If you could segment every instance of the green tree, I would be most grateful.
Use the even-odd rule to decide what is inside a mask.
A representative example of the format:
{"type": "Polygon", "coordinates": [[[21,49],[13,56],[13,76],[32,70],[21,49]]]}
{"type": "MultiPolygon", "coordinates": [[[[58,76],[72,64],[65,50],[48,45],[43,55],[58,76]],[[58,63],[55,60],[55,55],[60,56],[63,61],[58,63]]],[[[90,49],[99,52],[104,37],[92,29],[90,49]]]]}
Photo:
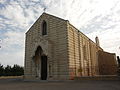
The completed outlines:
{"type": "Polygon", "coordinates": [[[0,76],[4,76],[4,69],[3,65],[0,64],[0,76]]]}
{"type": "Polygon", "coordinates": [[[11,67],[12,66],[7,65],[5,68],[4,73],[5,71],[4,75],[5,73],[5,76],[12,76],[11,67]]]}
{"type": "Polygon", "coordinates": [[[12,67],[11,71],[13,76],[20,76],[24,74],[24,70],[23,67],[20,66],[16,64],[12,67]]]}
{"type": "Polygon", "coordinates": [[[20,76],[24,74],[24,70],[23,67],[22,67],[16,64],[12,66],[14,67],[12,67],[8,65],[5,67],[4,66],[0,64],[0,76],[20,76]]]}

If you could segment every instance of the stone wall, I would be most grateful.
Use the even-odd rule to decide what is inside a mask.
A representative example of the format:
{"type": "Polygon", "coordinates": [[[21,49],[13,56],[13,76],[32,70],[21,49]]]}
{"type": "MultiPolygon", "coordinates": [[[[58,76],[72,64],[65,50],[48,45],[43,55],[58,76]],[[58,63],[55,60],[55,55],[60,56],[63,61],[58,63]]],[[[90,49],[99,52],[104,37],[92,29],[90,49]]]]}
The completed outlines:
{"type": "Polygon", "coordinates": [[[25,73],[25,79],[36,79],[35,67],[34,58],[37,47],[39,46],[42,48],[43,54],[47,56],[47,65],[48,70],[47,75],[48,73],[47,79],[50,80],[59,80],[74,79],[74,77],[91,76],[95,76],[101,74],[101,65],[100,67],[102,60],[105,60],[107,61],[105,62],[107,63],[110,57],[110,59],[112,64],[113,62],[113,54],[112,56],[108,54],[99,53],[98,51],[99,51],[103,52],[102,48],[95,43],[91,40],[85,35],[77,29],[66,20],[44,13],[43,13],[31,27],[26,33],[25,52],[25,70],[24,75],[25,73]],[[47,25],[47,35],[42,35],[42,29],[41,25],[44,20],[46,21],[47,25]],[[107,60],[106,60],[105,55],[110,56],[107,60]],[[101,60],[102,55],[104,59],[103,59],[101,60]]]}
{"type": "Polygon", "coordinates": [[[99,50],[98,55],[99,69],[99,74],[102,75],[117,75],[117,68],[116,55],[113,53],[111,53],[100,51],[99,50]]]}
{"type": "Polygon", "coordinates": [[[34,67],[35,67],[32,59],[35,54],[35,52],[38,46],[41,46],[45,55],[47,55],[48,59],[48,79],[67,79],[68,77],[68,65],[67,44],[67,35],[66,37],[67,29],[67,21],[63,20],[59,18],[57,18],[51,15],[44,13],[31,27],[26,34],[25,54],[25,79],[33,79],[35,78],[34,67]],[[47,23],[47,35],[42,36],[41,27],[42,22],[44,19],[47,23]]]}
{"type": "Polygon", "coordinates": [[[95,45],[97,44],[95,43],[91,40],[88,37],[78,30],[72,25],[68,22],[68,27],[67,25],[68,29],[68,49],[69,65],[69,72],[71,79],[75,77],[84,76],[94,76],[99,74],[98,68],[97,53],[98,50],[102,50],[99,46],[95,45]]]}

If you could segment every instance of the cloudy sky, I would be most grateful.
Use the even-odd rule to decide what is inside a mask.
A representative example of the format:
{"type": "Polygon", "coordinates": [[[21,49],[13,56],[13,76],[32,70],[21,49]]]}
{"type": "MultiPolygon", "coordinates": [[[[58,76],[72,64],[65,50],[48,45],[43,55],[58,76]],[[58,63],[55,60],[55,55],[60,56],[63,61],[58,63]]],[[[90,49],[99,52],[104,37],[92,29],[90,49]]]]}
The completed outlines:
{"type": "Polygon", "coordinates": [[[94,41],[96,41],[93,39],[97,36],[98,36],[100,40],[100,44],[103,49],[110,52],[115,53],[120,56],[120,7],[120,0],[0,0],[0,47],[1,45],[0,52],[0,63],[4,65],[10,64],[8,65],[18,64],[23,66],[24,64],[24,52],[25,44],[24,46],[25,40],[25,33],[36,20],[43,12],[43,10],[46,6],[46,12],[53,15],[57,16],[70,21],[71,25],[72,24],[81,31],[94,41]]]}

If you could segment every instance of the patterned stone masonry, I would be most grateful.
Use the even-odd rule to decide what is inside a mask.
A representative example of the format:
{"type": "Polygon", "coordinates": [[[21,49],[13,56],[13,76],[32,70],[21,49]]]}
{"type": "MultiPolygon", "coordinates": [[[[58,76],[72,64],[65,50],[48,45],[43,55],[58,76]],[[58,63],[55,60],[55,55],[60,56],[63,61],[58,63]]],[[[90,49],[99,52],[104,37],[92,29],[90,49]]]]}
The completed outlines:
{"type": "Polygon", "coordinates": [[[33,79],[31,80],[35,79],[42,80],[40,79],[46,76],[47,81],[48,80],[64,80],[73,79],[76,77],[88,76],[92,76],[99,75],[99,67],[100,69],[98,62],[98,51],[104,52],[103,51],[103,49],[91,40],[85,35],[77,29],[72,25],[70,24],[68,20],[65,20],[49,14],[45,13],[43,13],[31,27],[26,33],[25,52],[25,66],[24,79],[29,79],[27,80],[33,79]],[[42,25],[43,21],[45,21],[47,25],[46,27],[47,33],[46,35],[42,35],[43,26],[42,25]],[[47,61],[46,65],[42,65],[42,62],[46,61],[41,59],[42,56],[46,56],[47,57],[47,61]],[[47,68],[45,73],[45,69],[42,68],[47,68]],[[39,46],[39,50],[38,48],[39,46]]]}

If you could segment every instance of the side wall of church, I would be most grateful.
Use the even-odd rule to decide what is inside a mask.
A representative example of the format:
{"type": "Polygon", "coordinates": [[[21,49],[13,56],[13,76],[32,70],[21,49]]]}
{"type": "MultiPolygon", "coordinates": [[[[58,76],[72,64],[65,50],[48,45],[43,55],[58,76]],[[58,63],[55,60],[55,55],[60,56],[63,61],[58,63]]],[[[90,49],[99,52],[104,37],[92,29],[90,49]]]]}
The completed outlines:
{"type": "Polygon", "coordinates": [[[98,68],[97,53],[98,50],[103,50],[97,46],[96,45],[95,43],[82,33],[79,31],[73,26],[68,22],[68,26],[67,24],[68,30],[68,49],[69,65],[69,70],[70,78],[72,79],[77,76],[77,77],[82,76],[91,76],[98,75],[99,71],[98,73],[98,68]]]}
{"type": "Polygon", "coordinates": [[[99,74],[102,75],[117,75],[117,68],[116,55],[114,53],[110,53],[102,51],[99,51],[98,54],[99,70],[99,74]]]}
{"type": "Polygon", "coordinates": [[[34,55],[35,51],[38,46],[41,46],[46,55],[47,55],[48,59],[48,79],[67,79],[68,77],[68,57],[67,50],[68,52],[67,43],[67,23],[66,21],[59,18],[54,17],[50,15],[43,14],[32,26],[26,34],[25,54],[25,70],[24,75],[25,73],[25,79],[31,79],[35,78],[35,74],[34,69],[35,68],[34,63],[32,59],[32,58],[34,55]],[[47,23],[47,35],[43,36],[42,37],[41,30],[42,32],[41,24],[44,19],[47,23]]]}

